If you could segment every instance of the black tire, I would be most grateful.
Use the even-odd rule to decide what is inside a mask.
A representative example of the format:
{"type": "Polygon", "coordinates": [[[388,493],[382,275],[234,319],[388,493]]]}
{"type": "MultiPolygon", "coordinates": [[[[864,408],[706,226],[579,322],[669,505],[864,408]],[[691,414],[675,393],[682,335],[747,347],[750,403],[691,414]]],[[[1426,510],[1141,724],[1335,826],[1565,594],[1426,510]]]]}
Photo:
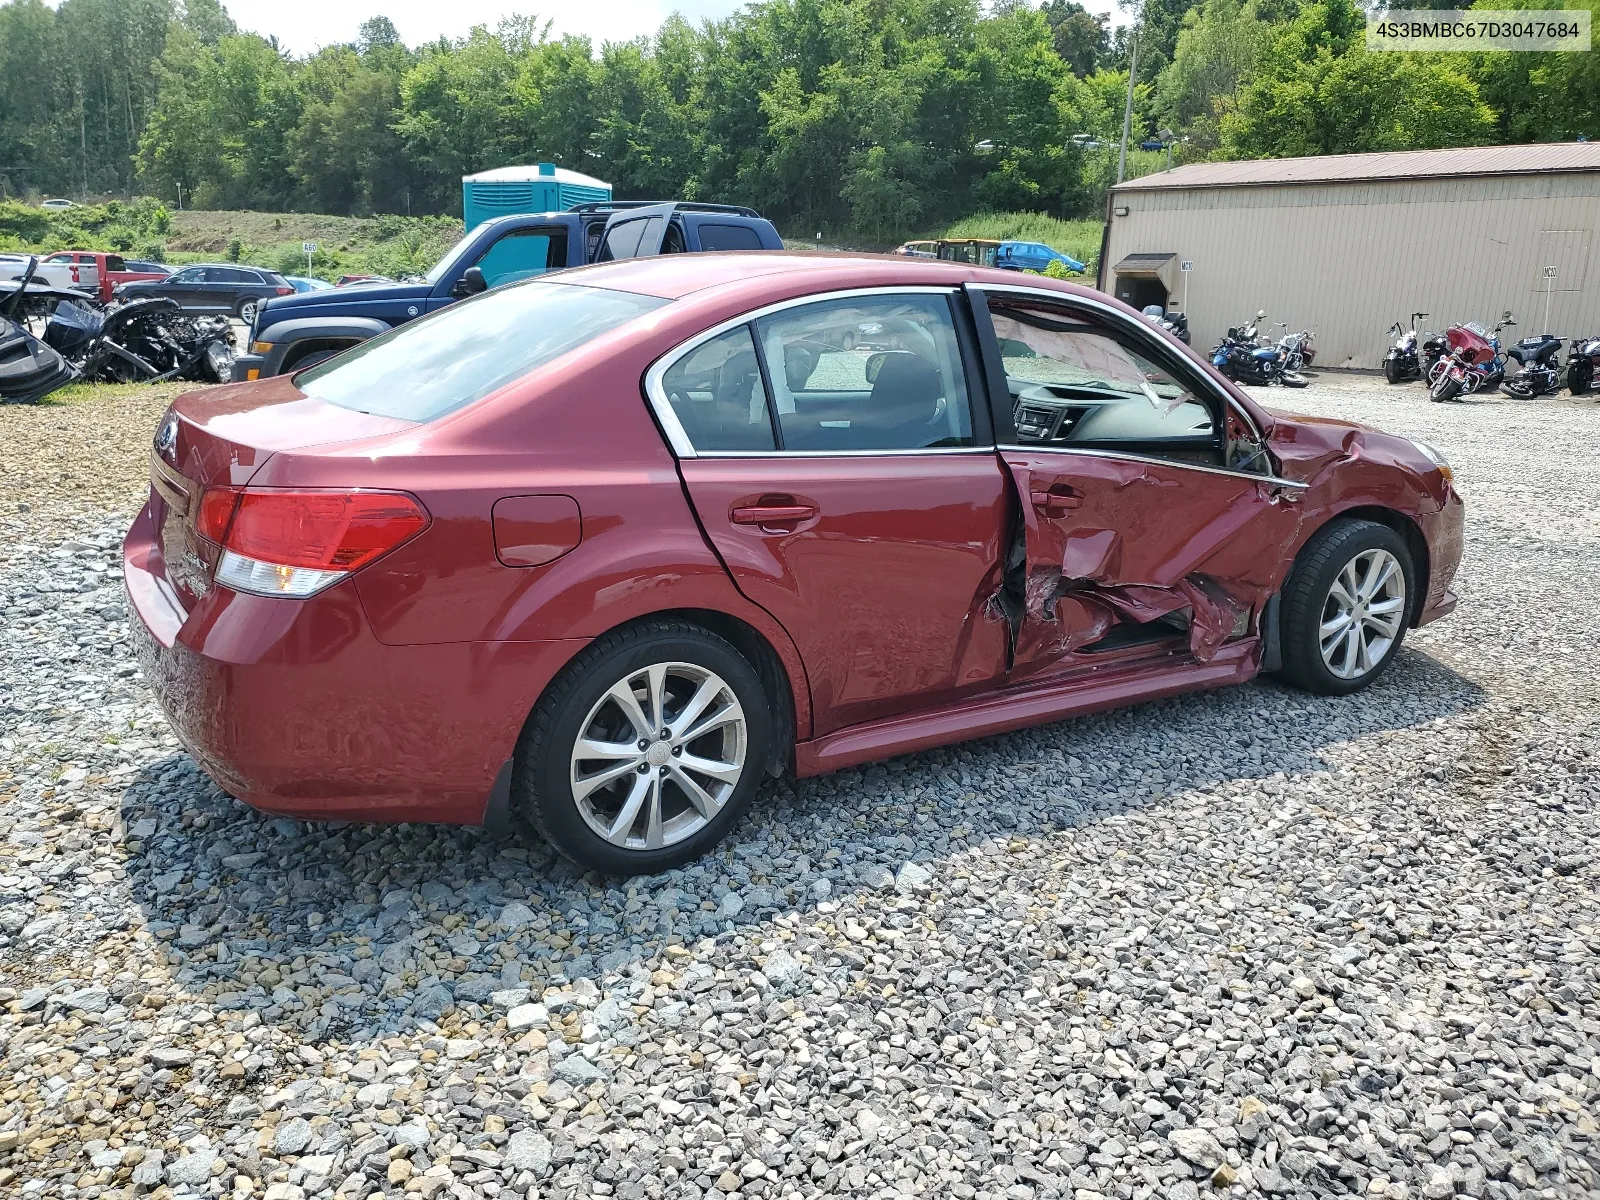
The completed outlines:
{"type": "Polygon", "coordinates": [[[1567,375],[1568,386],[1570,394],[1575,396],[1586,394],[1590,391],[1593,385],[1593,371],[1587,362],[1569,364],[1567,375]]]}
{"type": "Polygon", "coordinates": [[[340,349],[325,349],[308,352],[284,367],[280,374],[290,374],[304,370],[323,362],[341,352],[340,349]]]}
{"type": "Polygon", "coordinates": [[[1302,550],[1283,589],[1280,628],[1283,662],[1280,675],[1285,681],[1310,692],[1327,695],[1346,695],[1369,685],[1385,671],[1399,649],[1418,603],[1415,566],[1405,540],[1390,527],[1363,519],[1338,519],[1317,532],[1302,550]],[[1399,562],[1404,580],[1404,600],[1398,631],[1373,666],[1353,679],[1336,675],[1323,658],[1320,633],[1335,581],[1348,565],[1372,550],[1385,550],[1399,562]]]}
{"type": "Polygon", "coordinates": [[[1401,370],[1398,359],[1388,357],[1385,361],[1384,371],[1387,384],[1396,385],[1403,382],[1401,370]]]}
{"type": "Polygon", "coordinates": [[[1430,399],[1437,403],[1449,401],[1457,395],[1460,390],[1461,383],[1446,373],[1440,375],[1430,388],[1430,399]]]}
{"type": "Polygon", "coordinates": [[[1278,382],[1283,386],[1291,388],[1306,388],[1310,381],[1295,371],[1287,371],[1278,376],[1278,382]]]}
{"type": "MultiPolygon", "coordinates": [[[[513,779],[513,799],[539,832],[562,854],[580,865],[612,876],[632,876],[668,870],[702,856],[720,841],[743,812],[760,783],[770,756],[773,708],[752,665],[726,640],[686,621],[653,620],[613,632],[590,645],[565,668],[537,704],[519,740],[513,779]],[[654,849],[620,847],[594,831],[581,812],[572,781],[574,747],[588,722],[613,686],[657,663],[687,664],[715,674],[732,692],[745,718],[744,760],[737,780],[714,817],[681,839],[654,849]]],[[[687,795],[673,783],[673,799],[687,805],[687,795]]],[[[662,811],[668,807],[666,784],[662,784],[662,811]]],[[[621,775],[616,784],[633,783],[632,775],[621,775]]]]}

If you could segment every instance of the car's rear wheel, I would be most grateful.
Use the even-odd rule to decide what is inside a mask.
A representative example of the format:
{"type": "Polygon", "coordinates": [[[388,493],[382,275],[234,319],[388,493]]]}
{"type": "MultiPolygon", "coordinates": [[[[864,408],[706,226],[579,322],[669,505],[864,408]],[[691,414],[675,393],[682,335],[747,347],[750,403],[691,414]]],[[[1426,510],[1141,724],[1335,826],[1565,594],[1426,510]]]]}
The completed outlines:
{"type": "Polygon", "coordinates": [[[254,299],[245,299],[240,302],[237,308],[237,315],[242,322],[253,325],[258,309],[258,301],[254,299]]]}
{"type": "Polygon", "coordinates": [[[1401,645],[1410,614],[1415,574],[1410,552],[1402,536],[1383,524],[1366,520],[1348,519],[1334,522],[1319,532],[1302,552],[1283,590],[1282,624],[1283,678],[1309,691],[1333,695],[1347,694],[1370,684],[1388,666],[1401,645]]]}
{"type": "Polygon", "coordinates": [[[687,622],[655,621],[628,628],[598,640],[570,664],[541,700],[527,726],[518,749],[516,787],[519,804],[542,834],[563,854],[582,865],[611,875],[636,875],[668,869],[699,857],[723,838],[758,786],[771,746],[770,704],[752,665],[726,640],[687,622]]]}

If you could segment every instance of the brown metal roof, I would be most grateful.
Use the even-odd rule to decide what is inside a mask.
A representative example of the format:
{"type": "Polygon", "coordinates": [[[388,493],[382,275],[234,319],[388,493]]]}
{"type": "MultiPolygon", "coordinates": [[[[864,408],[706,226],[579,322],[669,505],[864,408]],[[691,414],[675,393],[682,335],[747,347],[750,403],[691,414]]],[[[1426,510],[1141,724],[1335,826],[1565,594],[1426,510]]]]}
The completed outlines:
{"type": "Polygon", "coordinates": [[[1113,191],[1149,190],[1159,188],[1204,188],[1464,176],[1600,171],[1600,142],[1561,143],[1335,155],[1279,159],[1194,163],[1117,184],[1113,191]]]}

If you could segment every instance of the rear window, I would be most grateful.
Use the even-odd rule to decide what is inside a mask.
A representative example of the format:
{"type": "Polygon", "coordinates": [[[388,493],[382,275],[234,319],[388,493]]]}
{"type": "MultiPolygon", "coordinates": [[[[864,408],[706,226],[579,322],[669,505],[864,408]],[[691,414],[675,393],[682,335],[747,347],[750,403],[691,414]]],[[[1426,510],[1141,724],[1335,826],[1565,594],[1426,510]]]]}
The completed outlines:
{"type": "Polygon", "coordinates": [[[763,247],[756,229],[746,226],[723,224],[701,224],[698,231],[701,248],[707,251],[758,250],[763,247]]]}
{"type": "Polygon", "coordinates": [[[107,255],[106,260],[106,267],[108,271],[121,272],[126,270],[126,265],[123,259],[115,255],[107,255]]]}
{"type": "Polygon", "coordinates": [[[429,421],[474,402],[568,352],[669,302],[654,296],[534,280],[504,287],[458,303],[370,340],[295,376],[296,385],[309,396],[365,413],[415,421],[429,421]]]}

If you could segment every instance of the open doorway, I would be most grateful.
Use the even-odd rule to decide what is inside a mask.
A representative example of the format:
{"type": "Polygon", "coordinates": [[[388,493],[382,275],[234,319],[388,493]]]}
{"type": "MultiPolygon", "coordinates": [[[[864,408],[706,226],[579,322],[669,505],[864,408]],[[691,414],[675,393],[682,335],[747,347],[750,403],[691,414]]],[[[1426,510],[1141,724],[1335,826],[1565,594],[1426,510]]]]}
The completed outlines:
{"type": "Polygon", "coordinates": [[[1136,309],[1142,310],[1148,306],[1157,305],[1166,310],[1169,292],[1159,278],[1147,277],[1134,277],[1118,275],[1116,287],[1116,298],[1136,309]]]}

